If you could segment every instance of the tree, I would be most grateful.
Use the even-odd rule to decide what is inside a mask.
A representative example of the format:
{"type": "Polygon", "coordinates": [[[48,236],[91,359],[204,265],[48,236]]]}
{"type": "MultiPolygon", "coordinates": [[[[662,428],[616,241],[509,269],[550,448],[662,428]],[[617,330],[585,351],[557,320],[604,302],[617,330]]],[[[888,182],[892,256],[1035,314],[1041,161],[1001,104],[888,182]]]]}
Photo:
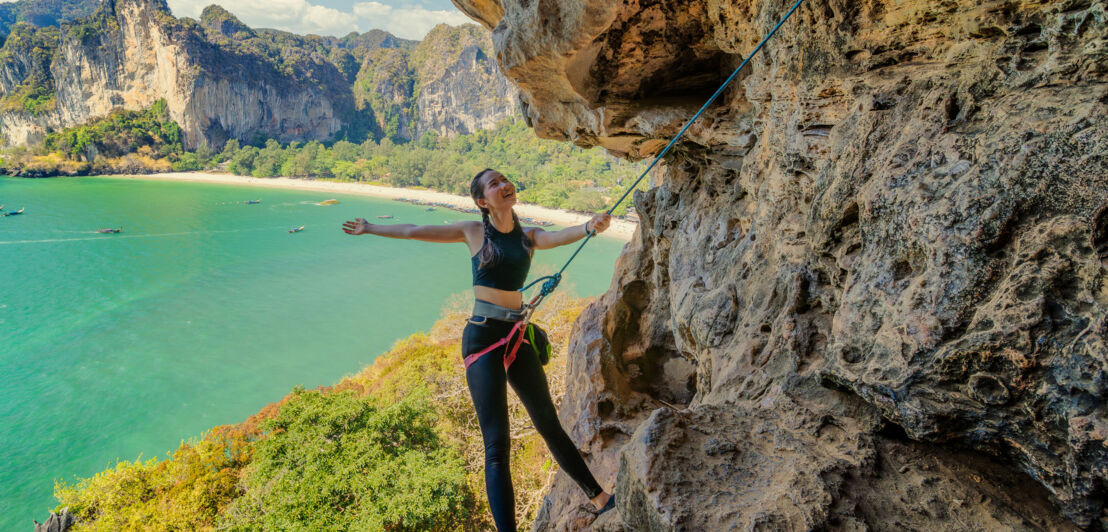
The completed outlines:
{"type": "Polygon", "coordinates": [[[254,162],[258,155],[260,150],[252,146],[246,146],[233,155],[228,166],[229,170],[236,175],[253,175],[254,162]]]}
{"type": "Polygon", "coordinates": [[[564,204],[566,208],[577,211],[592,212],[602,210],[606,207],[603,195],[597,189],[576,189],[570,193],[564,204]]]}

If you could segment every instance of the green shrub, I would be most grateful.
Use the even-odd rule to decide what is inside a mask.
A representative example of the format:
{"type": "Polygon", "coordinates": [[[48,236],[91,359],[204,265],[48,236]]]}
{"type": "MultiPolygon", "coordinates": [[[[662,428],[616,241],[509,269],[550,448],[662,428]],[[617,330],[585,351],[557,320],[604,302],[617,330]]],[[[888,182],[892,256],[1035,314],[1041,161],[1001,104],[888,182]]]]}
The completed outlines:
{"type": "Polygon", "coordinates": [[[230,506],[224,525],[236,530],[440,530],[454,528],[465,519],[466,473],[460,454],[443,443],[434,430],[435,412],[426,400],[405,399],[385,407],[374,406],[371,400],[347,391],[330,393],[296,391],[274,419],[261,425],[269,435],[258,442],[245,481],[246,493],[230,506]]]}
{"type": "Polygon", "coordinates": [[[201,160],[200,156],[193,152],[185,152],[179,156],[178,160],[172,163],[171,167],[173,171],[195,171],[203,169],[205,165],[205,162],[201,160]]]}
{"type": "MultiPolygon", "coordinates": [[[[331,178],[350,181],[380,181],[393,186],[420,186],[451,193],[467,194],[471,177],[480,169],[490,167],[501,171],[518,185],[521,201],[552,207],[597,212],[607,208],[645,167],[645,163],[631,163],[613,158],[600,149],[585,150],[566,143],[539,139],[520,121],[506,121],[495,129],[444,139],[431,132],[425,133],[418,141],[398,144],[387,138],[377,142],[370,139],[358,145],[341,140],[329,147],[314,141],[301,145],[291,143],[282,147],[276,140],[268,139],[262,149],[228,143],[219,157],[232,161],[228,168],[237,175],[331,178]]],[[[626,214],[626,207],[620,207],[616,214],[626,214]]]]}

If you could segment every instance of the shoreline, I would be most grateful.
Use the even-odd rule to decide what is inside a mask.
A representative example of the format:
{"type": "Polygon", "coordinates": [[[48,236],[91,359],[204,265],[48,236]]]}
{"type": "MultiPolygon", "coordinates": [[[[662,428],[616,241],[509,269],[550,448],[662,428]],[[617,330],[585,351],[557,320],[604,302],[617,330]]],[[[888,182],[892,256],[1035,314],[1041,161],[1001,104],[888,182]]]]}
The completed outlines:
{"type": "MultiPolygon", "coordinates": [[[[470,197],[424,189],[402,188],[351,182],[341,182],[283,177],[259,178],[229,174],[200,172],[171,172],[172,173],[124,175],[106,175],[101,177],[147,180],[175,181],[226,184],[325,192],[333,192],[397,200],[402,199],[415,199],[425,202],[435,202],[447,204],[460,208],[474,208],[470,197]]],[[[514,208],[519,216],[547,221],[562,226],[580,225],[591,217],[573,212],[530,204],[518,203],[514,208]]],[[[608,230],[597,236],[615,238],[626,242],[630,240],[638,224],[625,220],[613,218],[608,230]]]]}

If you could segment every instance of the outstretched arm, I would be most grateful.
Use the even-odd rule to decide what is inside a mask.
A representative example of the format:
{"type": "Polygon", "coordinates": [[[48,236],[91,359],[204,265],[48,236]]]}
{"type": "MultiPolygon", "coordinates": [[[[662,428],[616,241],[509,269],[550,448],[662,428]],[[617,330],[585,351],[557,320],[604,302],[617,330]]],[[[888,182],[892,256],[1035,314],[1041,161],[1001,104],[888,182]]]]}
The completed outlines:
{"type": "Polygon", "coordinates": [[[343,225],[343,231],[348,234],[353,235],[372,234],[391,238],[406,239],[412,239],[429,242],[444,243],[466,242],[465,232],[468,225],[476,222],[460,222],[448,225],[378,224],[371,224],[363,218],[358,218],[352,221],[346,221],[343,225]]]}
{"type": "Polygon", "coordinates": [[[572,243],[584,238],[591,230],[600,233],[607,229],[610,223],[611,215],[604,213],[596,215],[584,224],[557,231],[552,232],[537,228],[532,231],[531,236],[535,249],[548,249],[572,243]]]}

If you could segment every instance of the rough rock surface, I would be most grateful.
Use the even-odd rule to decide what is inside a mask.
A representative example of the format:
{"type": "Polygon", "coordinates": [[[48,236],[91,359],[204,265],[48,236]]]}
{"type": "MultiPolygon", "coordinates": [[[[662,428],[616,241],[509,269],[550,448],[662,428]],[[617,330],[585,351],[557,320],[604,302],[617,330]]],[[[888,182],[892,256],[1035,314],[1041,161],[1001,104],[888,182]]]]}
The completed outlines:
{"type": "MultiPolygon", "coordinates": [[[[560,474],[535,528],[543,530],[883,529],[1108,529],[1108,101],[1108,14],[1104,0],[1046,0],[910,2],[808,0],[667,159],[665,174],[651,191],[635,195],[643,225],[619,261],[610,291],[580,318],[573,339],[562,419],[605,486],[616,486],[619,515],[592,522],[579,489],[560,474]]],[[[454,1],[490,29],[501,69],[517,85],[537,134],[638,158],[654,155],[786,11],[792,2],[603,2],[538,0],[454,1]]]]}
{"type": "Polygon", "coordinates": [[[34,522],[34,532],[64,532],[72,528],[76,523],[76,518],[68,512],[68,508],[63,508],[60,513],[50,513],[50,517],[43,523],[34,522]]]}

